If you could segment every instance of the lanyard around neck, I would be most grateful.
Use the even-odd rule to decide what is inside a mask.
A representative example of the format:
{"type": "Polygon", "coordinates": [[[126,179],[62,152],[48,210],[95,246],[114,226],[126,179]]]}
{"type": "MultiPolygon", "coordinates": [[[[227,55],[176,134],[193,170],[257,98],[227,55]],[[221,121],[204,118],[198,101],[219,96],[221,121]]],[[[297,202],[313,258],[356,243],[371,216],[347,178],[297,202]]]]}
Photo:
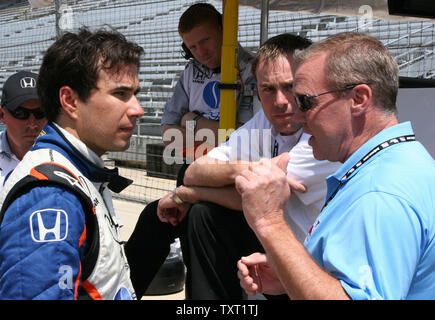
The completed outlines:
{"type": "Polygon", "coordinates": [[[406,136],[402,136],[390,139],[381,143],[375,147],[370,151],[363,157],[349,170],[346,173],[340,180],[339,184],[332,195],[328,199],[325,204],[323,208],[325,208],[329,202],[333,199],[344,182],[351,174],[371,158],[376,154],[382,150],[394,145],[404,142],[415,141],[415,135],[408,135],[406,136]]]}

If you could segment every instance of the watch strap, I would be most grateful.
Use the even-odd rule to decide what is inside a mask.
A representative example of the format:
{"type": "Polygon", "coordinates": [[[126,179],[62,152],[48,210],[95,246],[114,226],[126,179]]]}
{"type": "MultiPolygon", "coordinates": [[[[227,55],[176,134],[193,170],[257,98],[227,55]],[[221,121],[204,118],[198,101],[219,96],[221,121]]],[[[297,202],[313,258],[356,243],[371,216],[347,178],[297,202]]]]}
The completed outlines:
{"type": "Polygon", "coordinates": [[[173,198],[176,203],[180,205],[183,205],[188,204],[182,200],[177,194],[177,190],[181,187],[181,185],[177,187],[173,190],[174,197],[173,198]]]}

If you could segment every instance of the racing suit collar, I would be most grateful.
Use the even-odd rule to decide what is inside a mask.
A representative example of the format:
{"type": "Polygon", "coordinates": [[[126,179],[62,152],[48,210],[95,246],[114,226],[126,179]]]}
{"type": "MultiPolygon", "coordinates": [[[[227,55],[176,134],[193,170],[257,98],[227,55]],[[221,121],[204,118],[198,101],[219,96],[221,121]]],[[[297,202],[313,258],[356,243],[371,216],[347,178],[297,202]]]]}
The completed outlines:
{"type": "Polygon", "coordinates": [[[76,165],[79,170],[91,181],[102,183],[107,182],[110,190],[117,193],[121,192],[123,190],[133,182],[132,180],[119,175],[118,168],[109,169],[104,167],[104,163],[100,157],[99,157],[85,146],[81,141],[69,134],[63,134],[64,130],[59,128],[55,123],[49,122],[43,129],[35,144],[32,148],[32,150],[47,148],[53,149],[59,152],[76,165]],[[99,159],[96,161],[95,157],[99,159]]]}

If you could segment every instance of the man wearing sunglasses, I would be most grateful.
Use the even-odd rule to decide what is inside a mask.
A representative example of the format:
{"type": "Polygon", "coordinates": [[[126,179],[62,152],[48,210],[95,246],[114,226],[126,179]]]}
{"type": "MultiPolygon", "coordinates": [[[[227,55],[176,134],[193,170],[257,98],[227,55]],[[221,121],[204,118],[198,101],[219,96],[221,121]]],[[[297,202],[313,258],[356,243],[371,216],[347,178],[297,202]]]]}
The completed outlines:
{"type": "MultiPolygon", "coordinates": [[[[282,163],[287,170],[290,186],[295,195],[285,204],[293,215],[286,214],[286,220],[292,225],[299,240],[303,241],[312,223],[319,213],[326,194],[325,178],[336,170],[340,164],[314,160],[311,148],[308,144],[309,135],[303,134],[301,124],[292,120],[297,110],[293,95],[293,54],[296,49],[303,49],[310,45],[311,41],[291,34],[281,34],[267,40],[258,50],[252,64],[252,71],[256,79],[258,94],[263,107],[249,121],[233,133],[228,140],[212,150],[205,156],[196,160],[187,170],[184,179],[184,184],[160,200],[158,208],[159,217],[175,224],[173,217],[167,211],[174,213],[174,201],[182,200],[193,204],[184,221],[187,230],[182,237],[183,256],[187,267],[186,293],[190,299],[243,299],[243,294],[237,275],[237,262],[241,256],[263,249],[257,238],[247,224],[241,211],[240,197],[234,187],[234,178],[244,169],[263,158],[273,158],[273,163],[282,163]],[[290,163],[287,159],[290,152],[290,163]]],[[[182,206],[178,205],[180,215],[176,218],[181,218],[184,213],[182,206]]]]}
{"type": "Polygon", "coordinates": [[[2,189],[6,178],[18,164],[33,144],[46,122],[45,113],[41,110],[36,88],[37,74],[25,71],[21,71],[10,76],[3,85],[2,96],[0,110],[0,120],[7,129],[0,133],[0,192],[2,189]]]}
{"type": "Polygon", "coordinates": [[[286,293],[293,299],[435,299],[435,184],[435,162],[422,144],[417,141],[410,122],[398,123],[396,101],[399,82],[397,62],[379,40],[364,34],[350,32],[333,35],[296,54],[297,66],[294,77],[294,96],[300,110],[294,117],[311,136],[309,140],[315,158],[341,162],[342,166],[326,180],[328,189],[325,203],[321,212],[311,228],[303,245],[295,240],[295,234],[282,217],[284,201],[291,195],[285,191],[286,177],[280,168],[265,160],[236,177],[236,187],[241,194],[245,217],[266,250],[266,255],[255,254],[238,262],[240,283],[250,295],[257,292],[286,293]]]}

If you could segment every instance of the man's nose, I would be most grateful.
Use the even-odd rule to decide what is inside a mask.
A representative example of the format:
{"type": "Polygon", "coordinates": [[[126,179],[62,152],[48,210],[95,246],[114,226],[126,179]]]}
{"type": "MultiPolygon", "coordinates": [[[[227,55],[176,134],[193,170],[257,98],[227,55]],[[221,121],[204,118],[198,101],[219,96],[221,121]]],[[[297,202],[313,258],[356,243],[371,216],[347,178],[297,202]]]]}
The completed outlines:
{"type": "Polygon", "coordinates": [[[276,99],[275,97],[276,103],[276,104],[280,105],[287,104],[289,103],[289,99],[285,93],[281,90],[277,90],[276,95],[276,99]]]}
{"type": "Polygon", "coordinates": [[[128,112],[129,113],[128,116],[131,117],[135,117],[139,118],[143,116],[144,115],[144,111],[138,100],[136,96],[132,96],[128,112]]]}
{"type": "Polygon", "coordinates": [[[201,57],[205,56],[207,53],[207,48],[204,46],[200,44],[199,44],[197,48],[197,54],[201,57]]]}
{"type": "Polygon", "coordinates": [[[26,121],[27,126],[31,128],[34,128],[38,126],[38,119],[36,119],[34,114],[30,114],[29,118],[26,121]]]}

